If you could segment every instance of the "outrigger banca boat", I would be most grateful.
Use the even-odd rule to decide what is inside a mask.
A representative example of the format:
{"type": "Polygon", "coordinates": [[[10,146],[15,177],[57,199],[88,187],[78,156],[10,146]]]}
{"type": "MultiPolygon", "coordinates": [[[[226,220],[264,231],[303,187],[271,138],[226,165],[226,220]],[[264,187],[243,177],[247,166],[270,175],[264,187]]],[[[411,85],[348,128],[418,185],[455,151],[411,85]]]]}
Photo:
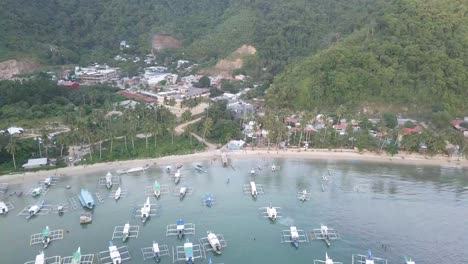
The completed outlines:
{"type": "Polygon", "coordinates": [[[35,215],[36,214],[41,210],[44,205],[45,201],[40,201],[35,205],[31,206],[28,210],[29,213],[27,217],[26,218],[28,219],[35,215]]]}
{"type": "Polygon", "coordinates": [[[122,233],[123,234],[122,241],[125,242],[129,236],[130,230],[130,226],[128,222],[127,222],[124,226],[122,233]]]}
{"type": "Polygon", "coordinates": [[[374,264],[374,260],[372,254],[371,249],[368,249],[368,254],[365,260],[365,264],[374,264]]]}
{"type": "Polygon", "coordinates": [[[45,256],[43,251],[42,251],[37,255],[36,256],[34,264],[46,264],[45,256]]]}
{"type": "Polygon", "coordinates": [[[174,180],[175,184],[179,183],[181,178],[181,175],[180,170],[176,170],[178,171],[174,174],[174,180]]]}
{"type": "Polygon", "coordinates": [[[324,240],[328,247],[329,246],[331,245],[330,240],[328,232],[328,227],[322,224],[321,223],[321,227],[320,229],[322,236],[324,240]]]}
{"type": "Polygon", "coordinates": [[[180,219],[176,222],[176,226],[177,234],[178,238],[181,239],[183,238],[185,230],[185,224],[184,220],[180,219]]]}
{"type": "Polygon", "coordinates": [[[188,188],[186,187],[181,187],[179,191],[179,195],[180,199],[183,199],[187,193],[188,192],[188,188]]]}
{"type": "Polygon", "coordinates": [[[121,258],[120,253],[117,248],[117,247],[113,245],[112,241],[109,241],[109,254],[113,264],[120,264],[122,263],[122,259],[121,258]]]}
{"type": "Polygon", "coordinates": [[[46,227],[42,232],[42,237],[43,247],[46,248],[47,248],[51,240],[50,235],[50,230],[48,226],[46,226],[46,227]]]}
{"type": "Polygon", "coordinates": [[[52,180],[53,180],[51,176],[47,177],[44,181],[44,186],[48,187],[52,184],[52,180]]]}
{"type": "Polygon", "coordinates": [[[303,190],[300,194],[298,198],[299,198],[300,201],[305,201],[307,200],[309,196],[307,190],[303,190]]]}
{"type": "Polygon", "coordinates": [[[197,170],[199,172],[206,173],[207,172],[202,165],[198,164],[195,166],[195,170],[197,170]]]}
{"type": "Polygon", "coordinates": [[[213,250],[216,254],[220,254],[222,253],[221,251],[222,247],[219,240],[215,234],[209,231],[208,233],[207,231],[207,238],[209,243],[213,250]]]}
{"type": "Polygon", "coordinates": [[[5,203],[0,201],[0,214],[5,214],[9,211],[8,207],[5,203]]]}
{"type": "Polygon", "coordinates": [[[79,246],[77,250],[72,256],[71,263],[72,264],[80,264],[81,262],[81,250],[79,246]]]}
{"type": "Polygon", "coordinates": [[[113,188],[112,187],[113,184],[112,179],[112,174],[109,172],[108,172],[105,177],[106,185],[107,189],[113,188]]]}
{"type": "Polygon", "coordinates": [[[256,172],[253,168],[250,172],[250,175],[253,176],[257,173],[256,172]]]}
{"type": "Polygon", "coordinates": [[[253,198],[257,198],[257,194],[258,196],[256,185],[254,181],[251,181],[250,184],[251,194],[253,198]]]}
{"type": "Polygon", "coordinates": [[[290,228],[290,232],[291,240],[294,246],[297,248],[299,247],[299,234],[297,230],[296,226],[291,226],[290,228]]]}
{"type": "Polygon", "coordinates": [[[415,262],[410,258],[405,257],[405,264],[415,264],[415,262]]]}
{"type": "Polygon", "coordinates": [[[270,206],[266,208],[267,215],[269,219],[272,219],[270,220],[275,221],[277,218],[277,211],[275,207],[272,207],[270,204],[270,206]]]}
{"type": "Polygon", "coordinates": [[[159,181],[155,181],[153,187],[153,192],[156,198],[159,198],[161,194],[161,185],[157,182],[159,181]]]}
{"type": "Polygon", "coordinates": [[[157,244],[154,240],[153,242],[152,249],[153,254],[153,258],[154,258],[156,262],[160,262],[160,251],[158,243],[157,244]]]}
{"type": "Polygon", "coordinates": [[[148,196],[147,199],[145,203],[141,209],[141,218],[143,223],[145,223],[147,219],[148,218],[150,217],[151,209],[150,199],[148,196]]]}
{"type": "Polygon", "coordinates": [[[42,187],[38,187],[34,188],[31,192],[31,194],[33,197],[38,196],[42,193],[42,187]]]}
{"type": "Polygon", "coordinates": [[[185,255],[186,263],[191,264],[194,262],[193,249],[193,245],[190,241],[189,243],[189,239],[187,238],[185,243],[184,244],[184,251],[185,255]]]}
{"type": "Polygon", "coordinates": [[[215,199],[213,195],[208,193],[209,194],[205,194],[205,195],[202,200],[203,200],[204,205],[208,207],[210,207],[214,204],[215,200],[215,199]]]}
{"type": "Polygon", "coordinates": [[[121,194],[121,187],[119,187],[116,191],[114,196],[115,200],[118,200],[120,198],[121,194]]]}

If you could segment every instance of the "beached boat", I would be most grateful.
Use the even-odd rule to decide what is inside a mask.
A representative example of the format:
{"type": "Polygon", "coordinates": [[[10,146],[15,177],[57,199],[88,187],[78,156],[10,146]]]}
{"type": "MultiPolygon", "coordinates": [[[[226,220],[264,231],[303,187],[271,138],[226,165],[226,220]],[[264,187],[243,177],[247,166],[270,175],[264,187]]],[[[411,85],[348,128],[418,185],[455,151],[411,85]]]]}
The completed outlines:
{"type": "Polygon", "coordinates": [[[39,202],[29,208],[28,211],[29,215],[28,213],[27,219],[31,218],[33,216],[39,212],[42,208],[44,205],[45,201],[39,201],[39,202]]]}
{"type": "Polygon", "coordinates": [[[176,225],[177,235],[179,239],[182,239],[183,235],[184,237],[185,229],[185,224],[184,220],[180,219],[176,222],[176,225]]]}
{"type": "Polygon", "coordinates": [[[80,224],[87,224],[92,222],[92,215],[90,213],[86,212],[80,215],[80,224]]]}
{"type": "Polygon", "coordinates": [[[216,254],[220,254],[222,253],[221,251],[222,247],[219,240],[215,234],[209,231],[207,233],[207,238],[209,243],[213,250],[216,254]]]}
{"type": "Polygon", "coordinates": [[[129,235],[130,230],[130,226],[128,222],[124,225],[124,227],[122,233],[123,234],[122,241],[125,242],[129,235]]]}
{"type": "Polygon", "coordinates": [[[42,251],[37,255],[36,256],[34,264],[46,264],[46,261],[45,256],[43,251],[42,251]]]}
{"type": "Polygon", "coordinates": [[[250,188],[252,197],[256,198],[258,194],[257,191],[256,185],[254,181],[251,181],[250,184],[250,188]]]}
{"type": "Polygon", "coordinates": [[[157,199],[158,198],[159,198],[161,194],[161,185],[157,182],[159,181],[155,181],[153,187],[153,192],[157,199]]]}
{"type": "Polygon", "coordinates": [[[42,237],[43,247],[46,248],[49,244],[51,240],[50,235],[50,230],[48,226],[46,226],[46,227],[42,232],[42,237]]]}
{"type": "Polygon", "coordinates": [[[145,203],[141,209],[141,218],[143,223],[145,223],[148,217],[149,219],[150,215],[151,209],[150,199],[148,196],[147,199],[145,203]]]}
{"type": "Polygon", "coordinates": [[[80,264],[81,262],[81,250],[79,246],[77,250],[72,256],[71,263],[72,264],[80,264]]]}
{"type": "Polygon", "coordinates": [[[291,226],[290,228],[290,232],[291,240],[294,246],[297,248],[299,247],[299,234],[297,230],[296,226],[291,226]]]}
{"type": "Polygon", "coordinates": [[[371,249],[368,249],[368,254],[365,260],[365,264],[374,264],[374,260],[372,254],[371,249]]]}
{"type": "Polygon", "coordinates": [[[269,219],[272,219],[270,220],[275,221],[277,218],[277,211],[275,207],[272,207],[270,204],[270,206],[266,208],[267,215],[269,219]]]}
{"type": "Polygon", "coordinates": [[[115,200],[118,200],[120,198],[121,194],[121,187],[119,187],[116,191],[114,196],[115,200]]]}
{"type": "Polygon", "coordinates": [[[194,262],[193,253],[193,245],[189,240],[187,237],[185,244],[184,242],[184,250],[186,263],[191,264],[194,262]]]}
{"type": "Polygon", "coordinates": [[[94,205],[95,207],[95,202],[93,197],[91,193],[87,190],[83,189],[81,189],[79,197],[79,199],[83,207],[85,207],[89,209],[93,209],[94,205]]]}
{"type": "Polygon", "coordinates": [[[107,189],[113,188],[112,187],[113,184],[112,179],[112,174],[109,172],[108,172],[105,177],[106,185],[107,189]]]}
{"type": "Polygon", "coordinates": [[[415,262],[410,258],[405,257],[405,264],[415,264],[415,262]]]}
{"type": "Polygon", "coordinates": [[[113,264],[121,264],[122,262],[121,256],[119,251],[118,251],[117,247],[113,245],[112,241],[109,241],[109,254],[113,264]]]}
{"type": "Polygon", "coordinates": [[[154,240],[153,243],[152,248],[153,256],[156,262],[160,262],[160,251],[158,243],[157,244],[154,240]]]}
{"type": "Polygon", "coordinates": [[[6,214],[8,211],[8,207],[4,202],[0,201],[0,214],[6,214]]]}
{"type": "Polygon", "coordinates": [[[49,187],[52,183],[53,178],[50,176],[46,178],[45,178],[44,182],[44,186],[47,187],[49,187]]]}
{"type": "Polygon", "coordinates": [[[33,197],[38,196],[42,193],[42,187],[35,187],[37,188],[33,188],[33,191],[32,189],[31,194],[33,197]]]}

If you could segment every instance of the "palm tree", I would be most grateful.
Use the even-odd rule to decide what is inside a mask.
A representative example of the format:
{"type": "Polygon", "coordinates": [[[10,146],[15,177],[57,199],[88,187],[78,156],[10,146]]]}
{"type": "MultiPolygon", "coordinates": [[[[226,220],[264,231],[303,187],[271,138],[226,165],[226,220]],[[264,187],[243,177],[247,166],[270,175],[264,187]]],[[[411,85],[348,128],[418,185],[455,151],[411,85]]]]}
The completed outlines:
{"type": "Polygon", "coordinates": [[[6,146],[5,148],[8,153],[12,155],[15,171],[17,169],[16,165],[16,161],[15,156],[17,148],[17,144],[16,137],[12,136],[10,136],[10,138],[9,142],[6,146]]]}
{"type": "Polygon", "coordinates": [[[46,154],[45,152],[45,154],[48,159],[48,150],[50,142],[48,134],[46,129],[44,128],[42,128],[41,131],[41,139],[45,149],[46,154]]]}
{"type": "Polygon", "coordinates": [[[213,125],[213,121],[210,117],[206,118],[204,123],[203,126],[204,127],[203,138],[205,141],[206,137],[206,133],[209,133],[211,130],[213,125]]]}

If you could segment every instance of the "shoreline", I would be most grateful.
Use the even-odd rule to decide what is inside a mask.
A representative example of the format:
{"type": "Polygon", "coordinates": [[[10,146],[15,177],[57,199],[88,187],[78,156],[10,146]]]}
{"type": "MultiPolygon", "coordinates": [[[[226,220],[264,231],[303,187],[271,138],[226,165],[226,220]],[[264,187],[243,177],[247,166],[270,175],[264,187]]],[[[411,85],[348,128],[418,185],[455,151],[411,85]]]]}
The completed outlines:
{"type": "MultiPolygon", "coordinates": [[[[468,168],[468,160],[441,156],[427,157],[417,154],[400,154],[393,156],[385,154],[380,155],[372,152],[359,153],[353,150],[345,149],[334,149],[330,150],[318,149],[307,149],[309,150],[297,149],[280,150],[270,149],[242,149],[244,150],[225,151],[229,160],[237,159],[260,158],[267,158],[271,159],[278,158],[300,159],[330,161],[354,161],[376,163],[397,164],[419,166],[438,166],[452,168],[463,169],[468,168]]],[[[143,159],[116,161],[60,168],[53,170],[44,170],[32,172],[27,172],[19,174],[9,174],[0,176],[0,181],[12,184],[41,179],[51,175],[68,176],[80,176],[93,173],[102,173],[107,170],[115,173],[116,170],[149,165],[154,166],[168,165],[177,163],[181,163],[212,160],[220,163],[222,149],[214,150],[184,155],[164,156],[166,157],[143,159]]]]}

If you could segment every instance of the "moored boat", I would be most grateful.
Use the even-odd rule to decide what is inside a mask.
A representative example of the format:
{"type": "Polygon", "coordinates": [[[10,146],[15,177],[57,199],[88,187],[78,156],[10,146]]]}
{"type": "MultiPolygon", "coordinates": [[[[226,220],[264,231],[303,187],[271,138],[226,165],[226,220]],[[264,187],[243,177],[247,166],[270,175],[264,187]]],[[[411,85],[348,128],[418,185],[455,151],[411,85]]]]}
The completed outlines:
{"type": "Polygon", "coordinates": [[[195,166],[195,170],[199,172],[206,173],[207,172],[202,165],[198,164],[195,166]]]}
{"type": "Polygon", "coordinates": [[[44,182],[44,186],[47,187],[49,187],[52,183],[52,177],[50,176],[46,178],[45,178],[44,182]]]}
{"type": "Polygon", "coordinates": [[[37,256],[36,254],[35,262],[33,263],[38,264],[46,264],[45,256],[43,251],[41,251],[37,256]]]}
{"type": "Polygon", "coordinates": [[[174,181],[176,184],[180,182],[181,175],[180,170],[176,170],[178,171],[174,174],[174,181]]]}
{"type": "Polygon", "coordinates": [[[109,172],[108,172],[105,177],[106,185],[107,189],[113,188],[112,187],[113,184],[112,179],[112,174],[109,172]]]}
{"type": "Polygon", "coordinates": [[[80,215],[80,224],[87,224],[92,222],[92,215],[90,213],[86,212],[80,215]]]}
{"type": "Polygon", "coordinates": [[[153,192],[157,199],[158,197],[159,199],[161,192],[161,185],[157,182],[159,181],[155,181],[153,187],[153,192]]]}
{"type": "Polygon", "coordinates": [[[184,220],[180,219],[176,222],[176,225],[177,235],[179,239],[182,239],[183,235],[184,237],[185,229],[185,224],[184,220]]]}
{"type": "Polygon", "coordinates": [[[334,264],[333,260],[328,256],[327,251],[325,257],[326,257],[325,260],[325,264],[334,264]]]}
{"type": "Polygon", "coordinates": [[[9,211],[8,207],[4,202],[0,201],[0,214],[5,214],[9,211]]]}
{"type": "Polygon", "coordinates": [[[158,243],[157,244],[154,240],[153,243],[152,248],[153,256],[156,262],[160,262],[160,251],[158,243]]]}
{"type": "Polygon", "coordinates": [[[328,227],[322,224],[321,225],[320,231],[322,236],[324,240],[328,247],[329,245],[330,247],[330,241],[328,231],[328,227]]]}
{"type": "Polygon", "coordinates": [[[46,227],[42,232],[42,237],[43,247],[46,248],[47,248],[51,240],[50,235],[50,230],[48,226],[46,226],[46,227]]]}
{"type": "Polygon", "coordinates": [[[258,193],[257,194],[257,190],[256,185],[254,181],[251,181],[250,183],[251,195],[255,198],[256,198],[258,193]]]}
{"type": "Polygon", "coordinates": [[[85,189],[81,189],[79,197],[79,199],[83,207],[85,207],[89,209],[93,209],[95,205],[95,203],[94,199],[92,195],[89,191],[85,189]]]}
{"type": "Polygon", "coordinates": [[[179,190],[179,195],[180,199],[183,199],[185,196],[188,190],[187,187],[181,187],[179,190]]]}
{"type": "Polygon", "coordinates": [[[291,240],[294,246],[297,248],[299,247],[299,234],[297,230],[296,226],[291,226],[290,228],[290,232],[291,240]]]}
{"type": "Polygon", "coordinates": [[[34,198],[35,197],[40,195],[42,191],[42,187],[38,187],[34,188],[31,192],[31,194],[34,198]]]}
{"type": "Polygon", "coordinates": [[[306,201],[308,196],[307,190],[303,190],[299,196],[299,200],[302,201],[306,201]]]}
{"type": "Polygon", "coordinates": [[[109,241],[109,254],[113,264],[121,264],[122,262],[121,256],[119,251],[118,251],[117,247],[113,245],[112,241],[109,241]]]}
{"type": "Polygon", "coordinates": [[[184,242],[184,251],[185,255],[186,263],[191,264],[194,262],[193,253],[193,245],[189,240],[187,237],[185,244],[184,242]]]}
{"type": "Polygon", "coordinates": [[[81,262],[81,250],[79,246],[77,250],[72,256],[71,263],[72,264],[80,264],[81,262]]]}
{"type": "Polygon", "coordinates": [[[410,258],[405,257],[405,264],[415,264],[415,262],[410,258]]]}
{"type": "Polygon", "coordinates": [[[365,260],[365,264],[374,264],[374,260],[372,254],[371,249],[368,249],[368,254],[365,260]]]}
{"type": "Polygon", "coordinates": [[[33,216],[39,212],[42,208],[45,202],[46,201],[39,201],[39,202],[29,208],[28,211],[29,215],[28,213],[27,219],[31,218],[33,216]]]}
{"type": "Polygon", "coordinates": [[[130,232],[130,226],[128,222],[124,225],[124,227],[122,233],[123,234],[122,241],[125,242],[129,236],[130,232]]]}
{"type": "Polygon", "coordinates": [[[121,194],[121,187],[119,187],[116,191],[114,196],[115,200],[118,200],[120,198],[121,194]]]}
{"type": "Polygon", "coordinates": [[[272,219],[270,220],[275,221],[277,218],[277,212],[276,208],[275,208],[270,205],[270,206],[266,208],[266,211],[269,219],[272,219]]]}
{"type": "Polygon", "coordinates": [[[141,209],[141,218],[143,223],[145,223],[148,217],[149,219],[150,215],[151,209],[150,199],[148,196],[147,199],[145,203],[141,209]]]}
{"type": "Polygon", "coordinates": [[[216,254],[220,254],[222,253],[221,250],[222,248],[219,240],[216,235],[212,232],[208,231],[210,232],[207,232],[207,238],[209,243],[213,250],[216,254]]]}

